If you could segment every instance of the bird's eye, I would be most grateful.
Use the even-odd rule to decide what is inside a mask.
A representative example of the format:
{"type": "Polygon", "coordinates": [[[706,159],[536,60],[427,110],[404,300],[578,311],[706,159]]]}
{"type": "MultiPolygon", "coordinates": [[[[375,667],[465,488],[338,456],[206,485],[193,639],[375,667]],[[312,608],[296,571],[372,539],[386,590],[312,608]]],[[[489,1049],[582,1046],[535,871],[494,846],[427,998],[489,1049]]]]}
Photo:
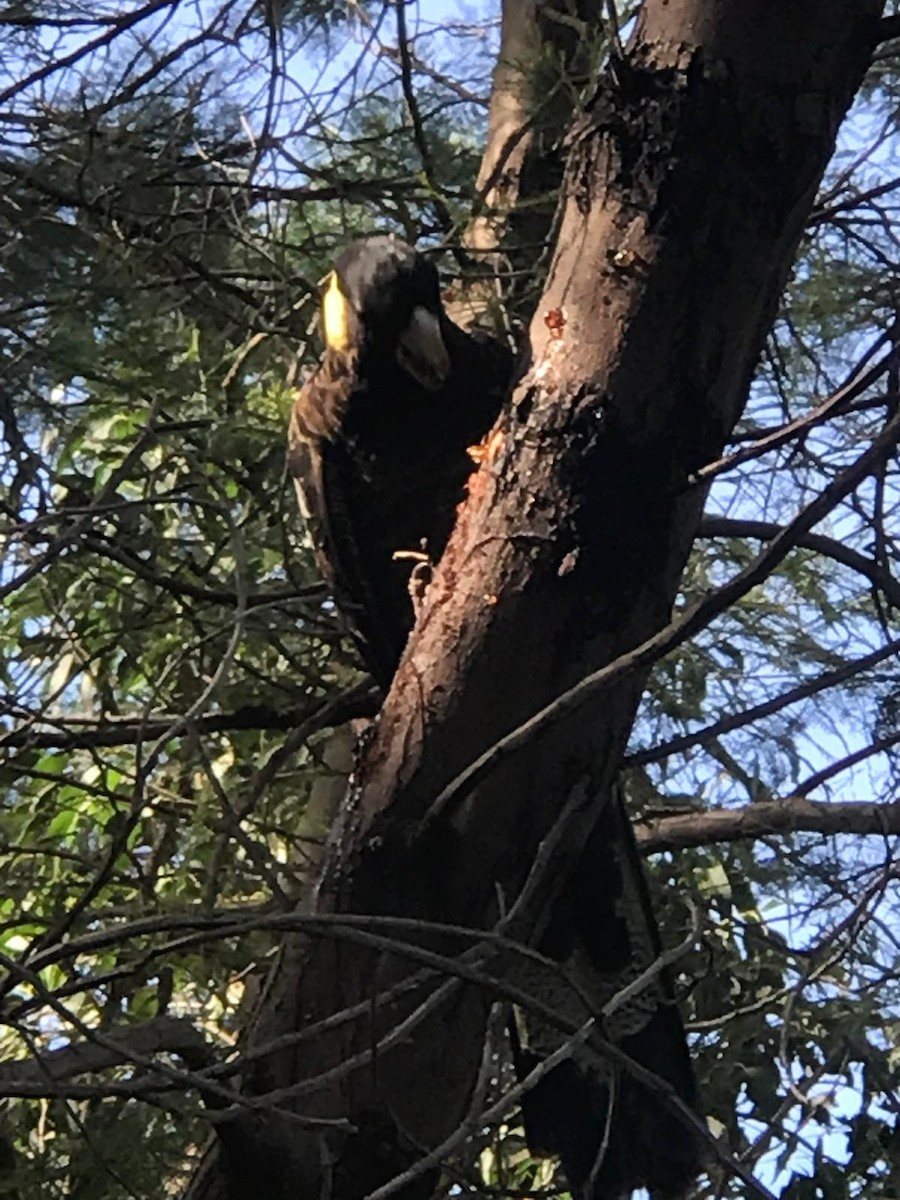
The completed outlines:
{"type": "Polygon", "coordinates": [[[322,303],[322,319],[324,339],[329,348],[336,351],[343,352],[349,349],[351,341],[351,313],[350,306],[340,286],[336,273],[331,271],[323,296],[322,303]]]}

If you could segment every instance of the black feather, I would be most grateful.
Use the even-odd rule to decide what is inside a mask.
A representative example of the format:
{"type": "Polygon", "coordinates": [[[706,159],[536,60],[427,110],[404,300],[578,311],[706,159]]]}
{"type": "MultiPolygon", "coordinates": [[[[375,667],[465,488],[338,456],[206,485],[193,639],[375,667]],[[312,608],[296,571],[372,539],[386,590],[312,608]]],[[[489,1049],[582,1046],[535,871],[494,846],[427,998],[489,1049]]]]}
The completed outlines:
{"type": "Polygon", "coordinates": [[[378,237],[354,243],[339,258],[335,270],[353,315],[353,341],[346,351],[327,350],[320,366],[298,393],[289,425],[288,460],[320,565],[357,640],[365,664],[383,689],[389,686],[415,618],[409,592],[410,561],[394,559],[396,552],[425,552],[434,563],[441,557],[474,465],[466,449],[482,440],[499,414],[514,369],[511,351],[492,339],[473,336],[454,325],[442,310],[436,268],[396,238],[378,237]],[[417,306],[435,315],[449,360],[449,374],[438,390],[429,390],[404,370],[397,358],[397,342],[417,306]]]}

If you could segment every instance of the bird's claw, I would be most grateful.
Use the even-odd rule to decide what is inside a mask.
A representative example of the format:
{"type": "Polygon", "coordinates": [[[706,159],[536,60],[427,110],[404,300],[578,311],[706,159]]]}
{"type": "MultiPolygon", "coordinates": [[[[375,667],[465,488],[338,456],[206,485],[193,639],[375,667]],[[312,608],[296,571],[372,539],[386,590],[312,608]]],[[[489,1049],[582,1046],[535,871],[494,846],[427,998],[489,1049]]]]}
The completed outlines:
{"type": "Polygon", "coordinates": [[[423,606],[428,587],[432,581],[434,565],[424,548],[418,551],[410,550],[395,551],[391,557],[396,561],[409,561],[414,564],[411,571],[408,583],[408,589],[414,612],[414,616],[417,621],[423,606]]]}

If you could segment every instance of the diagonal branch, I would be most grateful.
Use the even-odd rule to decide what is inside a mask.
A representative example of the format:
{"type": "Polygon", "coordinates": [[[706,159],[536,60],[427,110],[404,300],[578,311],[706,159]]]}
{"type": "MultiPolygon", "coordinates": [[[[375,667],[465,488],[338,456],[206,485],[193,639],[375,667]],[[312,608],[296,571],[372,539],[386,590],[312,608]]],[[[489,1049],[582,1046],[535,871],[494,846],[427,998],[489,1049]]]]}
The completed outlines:
{"type": "Polygon", "coordinates": [[[891,347],[876,363],[861,374],[856,369],[849,380],[813,410],[761,436],[747,446],[705,466],[696,473],[696,481],[705,483],[745,462],[777,449],[826,421],[864,393],[896,364],[900,350],[892,344],[897,332],[896,324],[880,335],[875,347],[871,348],[865,357],[865,362],[879,346],[887,343],[891,347]]]}
{"type": "Polygon", "coordinates": [[[869,655],[850,661],[831,671],[822,674],[768,700],[731,716],[721,718],[694,732],[673,738],[656,746],[627,755],[623,760],[623,767],[635,767],[661,761],[671,756],[705,744],[723,735],[773,715],[792,705],[853,679],[900,652],[900,639],[895,639],[869,655]]]}
{"type": "MultiPolygon", "coordinates": [[[[881,592],[893,606],[900,607],[900,582],[885,565],[860,553],[839,540],[826,535],[809,532],[798,538],[795,543],[795,547],[809,549],[844,565],[867,578],[873,587],[881,592]]],[[[704,517],[700,527],[699,537],[740,537],[771,541],[784,532],[785,527],[775,522],[748,520],[710,515],[704,517]]]]}
{"type": "Polygon", "coordinates": [[[614,661],[587,676],[495,743],[446,785],[430,807],[422,823],[423,828],[435,821],[447,808],[463,799],[504,760],[577,709],[627,675],[648,667],[704,629],[714,618],[767,578],[809,531],[851,493],[900,440],[900,414],[895,414],[868,448],[806,507],[790,525],[783,527],[756,559],[726,584],[695,604],[652,637],[614,661]]]}

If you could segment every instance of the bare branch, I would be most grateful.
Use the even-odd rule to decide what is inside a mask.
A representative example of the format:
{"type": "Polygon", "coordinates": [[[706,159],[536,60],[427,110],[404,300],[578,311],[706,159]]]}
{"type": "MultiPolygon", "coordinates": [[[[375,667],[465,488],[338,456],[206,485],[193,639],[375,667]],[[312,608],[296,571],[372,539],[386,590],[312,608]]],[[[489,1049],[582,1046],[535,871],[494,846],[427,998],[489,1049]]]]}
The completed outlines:
{"type": "MultiPolygon", "coordinates": [[[[187,731],[205,733],[236,733],[252,730],[281,731],[305,728],[308,735],[330,726],[343,724],[352,719],[374,716],[378,709],[379,699],[377,690],[369,679],[331,698],[281,709],[265,705],[250,705],[228,712],[199,714],[181,729],[181,735],[187,731]]],[[[93,718],[35,716],[24,728],[15,729],[0,736],[0,749],[78,749],[140,744],[167,735],[183,719],[177,715],[160,714],[145,717],[93,718]],[[51,720],[58,728],[47,729],[51,720]]]]}
{"type": "Polygon", "coordinates": [[[95,1073],[127,1063],[144,1062],[156,1054],[171,1053],[181,1058],[189,1069],[198,1070],[211,1065],[214,1060],[211,1046],[202,1032],[188,1019],[163,1016],[132,1025],[109,1029],[105,1042],[79,1042],[41,1054],[37,1060],[8,1060],[0,1065],[0,1095],[9,1096],[23,1094],[21,1088],[28,1086],[30,1095],[54,1095],[54,1084],[81,1074],[95,1073]]]}
{"type": "MultiPolygon", "coordinates": [[[[795,543],[796,547],[809,549],[844,565],[868,579],[874,589],[878,589],[893,606],[900,607],[900,580],[896,579],[885,564],[869,558],[842,542],[829,536],[809,532],[798,538],[795,543]]],[[[784,532],[785,527],[777,523],[709,515],[704,517],[699,532],[700,537],[739,537],[771,541],[784,532]]]]}
{"type": "Polygon", "coordinates": [[[798,794],[804,796],[820,787],[835,776],[878,754],[888,751],[900,742],[900,733],[890,733],[876,739],[870,744],[840,759],[812,775],[798,785],[796,789],[798,794]]]}
{"type": "Polygon", "coordinates": [[[395,0],[399,62],[404,99],[412,128],[413,138],[421,159],[424,177],[431,194],[431,202],[443,233],[449,234],[453,227],[453,219],[442,196],[438,185],[427,134],[413,83],[412,64],[406,24],[406,0],[395,0]]]}
{"type": "Polygon", "coordinates": [[[900,652],[900,638],[860,659],[851,660],[840,667],[824,673],[766,701],[730,716],[723,717],[692,733],[679,736],[661,744],[626,756],[623,760],[623,767],[640,766],[661,761],[677,753],[682,753],[696,746],[701,746],[722,735],[750,725],[821,692],[845,683],[900,652]]]}
{"type": "Polygon", "coordinates": [[[814,802],[801,795],[781,799],[756,802],[737,809],[716,809],[638,819],[635,823],[635,832],[642,853],[647,854],[734,841],[750,841],[771,836],[795,833],[815,833],[831,836],[846,834],[883,836],[900,834],[900,805],[894,802],[814,802]]]}
{"type": "MultiPolygon", "coordinates": [[[[810,412],[788,423],[769,433],[762,435],[749,445],[705,466],[696,473],[696,482],[707,482],[743,463],[776,449],[825,421],[855,399],[860,396],[880,378],[887,373],[896,362],[900,351],[892,344],[890,349],[871,367],[859,376],[856,371],[846,383],[810,412]]],[[[896,325],[878,337],[877,346],[892,343],[896,333],[896,325]]],[[[867,356],[871,356],[871,348],[867,356]]]]}
{"type": "Polygon", "coordinates": [[[15,96],[59,71],[71,66],[96,51],[107,46],[123,33],[156,13],[165,9],[177,7],[179,0],[152,0],[144,6],[116,18],[109,29],[91,42],[78,46],[69,53],[51,61],[22,80],[18,81],[0,93],[0,103],[5,103],[15,96]]]}

